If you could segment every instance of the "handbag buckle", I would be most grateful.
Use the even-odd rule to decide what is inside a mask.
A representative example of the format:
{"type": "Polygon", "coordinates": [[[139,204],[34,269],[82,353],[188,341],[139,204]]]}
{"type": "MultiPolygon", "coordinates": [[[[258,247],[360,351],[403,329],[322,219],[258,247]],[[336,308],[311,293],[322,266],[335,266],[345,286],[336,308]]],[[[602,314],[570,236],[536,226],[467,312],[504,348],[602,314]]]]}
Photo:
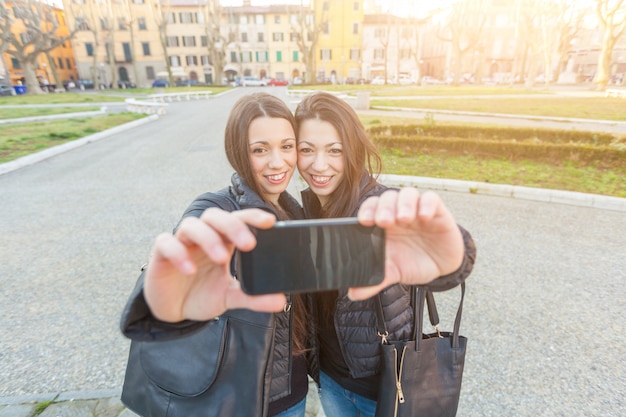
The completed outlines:
{"type": "Polygon", "coordinates": [[[387,338],[390,332],[386,331],[383,333],[382,333],[379,331],[377,331],[377,334],[380,338],[381,336],[381,344],[385,345],[388,344],[387,338]]]}
{"type": "Polygon", "coordinates": [[[434,325],[435,332],[436,330],[437,335],[439,338],[443,338],[443,336],[442,336],[438,325],[436,325],[435,327],[434,325]]]}

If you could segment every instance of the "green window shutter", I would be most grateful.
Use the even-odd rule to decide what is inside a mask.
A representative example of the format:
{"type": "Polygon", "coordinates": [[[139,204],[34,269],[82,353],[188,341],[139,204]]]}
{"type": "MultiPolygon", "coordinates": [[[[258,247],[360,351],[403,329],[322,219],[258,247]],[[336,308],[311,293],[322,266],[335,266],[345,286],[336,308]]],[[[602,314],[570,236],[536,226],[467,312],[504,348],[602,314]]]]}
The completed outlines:
{"type": "Polygon", "coordinates": [[[293,62],[298,62],[299,60],[299,51],[293,51],[293,62]]]}
{"type": "Polygon", "coordinates": [[[276,54],[276,61],[278,62],[282,62],[282,53],[281,51],[277,51],[276,54]]]}

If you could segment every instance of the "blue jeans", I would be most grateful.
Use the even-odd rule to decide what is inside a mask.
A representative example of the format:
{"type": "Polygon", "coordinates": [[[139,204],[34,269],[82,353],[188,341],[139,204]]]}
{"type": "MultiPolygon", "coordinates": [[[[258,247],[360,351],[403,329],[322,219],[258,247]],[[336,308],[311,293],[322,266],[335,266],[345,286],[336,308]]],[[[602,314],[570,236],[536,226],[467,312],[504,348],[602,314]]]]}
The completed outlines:
{"type": "Polygon", "coordinates": [[[344,388],[326,374],[322,372],[320,374],[320,399],[324,412],[327,417],[374,417],[376,409],[376,401],[367,398],[354,393],[344,388]]]}
{"type": "Polygon", "coordinates": [[[306,399],[305,397],[302,401],[278,414],[274,417],[303,417],[305,416],[306,408],[306,399]]]}

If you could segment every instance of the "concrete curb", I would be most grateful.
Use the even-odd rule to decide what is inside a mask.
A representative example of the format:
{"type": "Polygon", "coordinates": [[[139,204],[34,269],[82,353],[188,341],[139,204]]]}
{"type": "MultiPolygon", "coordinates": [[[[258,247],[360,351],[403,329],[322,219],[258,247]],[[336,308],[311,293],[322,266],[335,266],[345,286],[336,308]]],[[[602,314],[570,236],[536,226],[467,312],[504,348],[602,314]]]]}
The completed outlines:
{"type": "Polygon", "coordinates": [[[133,128],[151,121],[158,119],[158,115],[152,115],[141,119],[129,122],[101,132],[51,148],[45,150],[34,154],[28,155],[0,165],[0,175],[37,163],[49,158],[71,150],[88,143],[97,141],[110,136],[133,128]]]}
{"type": "Polygon", "coordinates": [[[109,389],[105,390],[97,390],[75,391],[52,393],[44,393],[10,397],[0,397],[0,406],[13,405],[31,403],[36,403],[48,401],[60,402],[78,400],[85,400],[120,397],[122,392],[121,389],[109,389]]]}
{"type": "Polygon", "coordinates": [[[570,205],[626,212],[626,198],[622,198],[585,193],[546,189],[500,184],[493,184],[481,182],[444,179],[425,177],[420,177],[382,174],[379,178],[384,184],[399,186],[413,186],[433,190],[462,192],[500,197],[504,197],[570,205]]]}
{"type": "Polygon", "coordinates": [[[66,119],[82,117],[91,117],[104,115],[107,111],[107,107],[101,107],[100,110],[87,112],[67,113],[43,116],[35,116],[11,119],[4,119],[0,120],[0,125],[18,124],[48,121],[62,120],[66,119]]]}

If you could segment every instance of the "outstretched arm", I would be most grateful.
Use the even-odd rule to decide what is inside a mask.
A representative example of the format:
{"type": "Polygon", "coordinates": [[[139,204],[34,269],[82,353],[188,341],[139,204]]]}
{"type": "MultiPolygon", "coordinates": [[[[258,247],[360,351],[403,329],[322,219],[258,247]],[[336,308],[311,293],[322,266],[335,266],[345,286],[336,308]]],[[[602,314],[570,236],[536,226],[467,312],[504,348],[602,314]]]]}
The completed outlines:
{"type": "Polygon", "coordinates": [[[407,187],[399,190],[389,190],[377,197],[370,197],[361,206],[358,213],[360,223],[366,225],[378,225],[386,230],[385,278],[379,286],[354,288],[349,291],[350,299],[359,300],[371,297],[390,285],[397,283],[416,285],[424,285],[439,277],[452,273],[460,267],[463,260],[465,249],[462,235],[453,217],[439,196],[433,192],[420,193],[416,188],[407,187]]]}
{"type": "Polygon", "coordinates": [[[228,309],[243,308],[266,312],[280,311],[286,302],[284,294],[258,296],[250,296],[243,293],[238,282],[230,274],[229,263],[235,248],[246,251],[251,250],[256,245],[256,241],[248,226],[263,228],[271,227],[275,221],[274,216],[262,210],[256,209],[239,210],[231,213],[215,208],[208,208],[200,218],[190,217],[183,220],[174,235],[163,233],[156,238],[145,274],[143,291],[146,302],[154,316],[160,320],[168,322],[177,322],[185,320],[205,321],[218,316],[228,309]]]}

